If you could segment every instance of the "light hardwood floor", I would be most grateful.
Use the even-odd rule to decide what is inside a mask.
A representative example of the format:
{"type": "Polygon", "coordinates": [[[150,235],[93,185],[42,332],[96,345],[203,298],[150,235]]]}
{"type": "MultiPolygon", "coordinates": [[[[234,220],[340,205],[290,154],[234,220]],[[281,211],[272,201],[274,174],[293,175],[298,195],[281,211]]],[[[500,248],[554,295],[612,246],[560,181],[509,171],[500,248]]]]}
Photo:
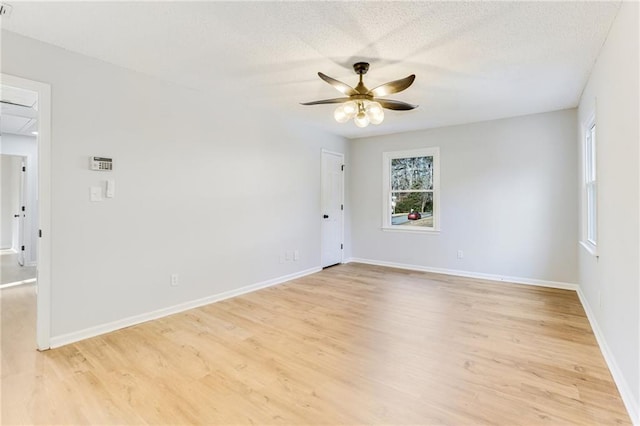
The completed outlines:
{"type": "Polygon", "coordinates": [[[449,424],[456,425],[479,424],[630,424],[629,420],[575,292],[507,284],[348,263],[284,284],[42,353],[34,352],[33,288],[23,286],[2,290],[2,424],[449,424]]]}
{"type": "Polygon", "coordinates": [[[36,266],[20,266],[18,263],[18,253],[5,253],[7,252],[0,254],[0,285],[24,281],[28,280],[32,280],[36,278],[36,266]]]}

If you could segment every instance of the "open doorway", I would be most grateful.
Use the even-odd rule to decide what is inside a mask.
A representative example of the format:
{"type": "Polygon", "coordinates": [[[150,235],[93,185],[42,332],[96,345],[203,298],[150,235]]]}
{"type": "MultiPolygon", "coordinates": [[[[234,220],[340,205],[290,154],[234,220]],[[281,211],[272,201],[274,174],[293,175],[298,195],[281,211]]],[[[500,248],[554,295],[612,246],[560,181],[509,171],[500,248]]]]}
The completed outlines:
{"type": "Polygon", "coordinates": [[[2,136],[0,144],[0,185],[2,189],[2,197],[0,205],[0,242],[2,269],[0,276],[0,288],[34,282],[36,277],[38,221],[38,162],[37,158],[38,150],[38,94],[34,91],[3,85],[0,100],[0,112],[2,116],[0,123],[0,132],[2,136]]]}
{"type": "Polygon", "coordinates": [[[0,288],[34,282],[36,277],[38,220],[37,182],[38,178],[37,156],[38,146],[37,142],[38,128],[38,94],[32,91],[14,87],[2,85],[0,101],[0,112],[2,116],[0,123],[0,132],[2,136],[0,144],[0,185],[2,189],[2,197],[0,205],[0,241],[2,272],[0,276],[0,288]]]}
{"type": "MultiPolygon", "coordinates": [[[[42,350],[50,348],[50,202],[50,115],[50,85],[0,73],[0,112],[2,116],[0,123],[0,184],[2,191],[0,210],[0,256],[2,263],[2,272],[0,276],[0,299],[3,313],[13,311],[5,304],[14,303],[16,294],[29,303],[20,305],[22,310],[28,308],[31,317],[25,323],[36,324],[35,330],[29,330],[33,347],[42,350]]],[[[3,317],[2,326],[3,332],[7,322],[3,317]]]]}
{"type": "MultiPolygon", "coordinates": [[[[28,229],[29,224],[37,228],[37,220],[30,220],[27,225],[27,214],[34,210],[33,203],[29,203],[31,196],[28,186],[29,182],[26,176],[26,169],[28,160],[26,156],[2,154],[0,156],[0,190],[2,199],[0,201],[0,259],[2,271],[0,275],[0,288],[35,282],[37,261],[35,250],[30,250],[28,255],[26,251],[27,247],[31,242],[26,240],[25,235],[28,230],[30,234],[34,231],[28,229]]],[[[3,131],[3,142],[10,136],[3,131]]],[[[0,128],[4,128],[6,124],[2,123],[0,128]]],[[[37,144],[34,139],[33,144],[37,144]]]]}

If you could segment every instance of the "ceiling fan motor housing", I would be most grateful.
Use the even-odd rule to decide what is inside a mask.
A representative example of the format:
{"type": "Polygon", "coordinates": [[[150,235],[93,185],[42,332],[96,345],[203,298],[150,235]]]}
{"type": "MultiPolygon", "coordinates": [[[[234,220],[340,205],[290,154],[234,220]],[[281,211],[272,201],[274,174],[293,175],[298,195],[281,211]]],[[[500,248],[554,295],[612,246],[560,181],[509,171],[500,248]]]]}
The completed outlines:
{"type": "Polygon", "coordinates": [[[366,74],[369,68],[369,63],[365,62],[358,62],[353,65],[354,70],[358,75],[362,75],[366,74]]]}

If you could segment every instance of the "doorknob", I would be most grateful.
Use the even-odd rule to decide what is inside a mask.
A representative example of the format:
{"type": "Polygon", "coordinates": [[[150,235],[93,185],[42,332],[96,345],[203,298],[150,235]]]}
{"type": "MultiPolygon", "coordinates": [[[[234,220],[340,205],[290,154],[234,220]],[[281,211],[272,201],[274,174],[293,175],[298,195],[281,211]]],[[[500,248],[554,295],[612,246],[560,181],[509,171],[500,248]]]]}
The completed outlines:
{"type": "Polygon", "coordinates": [[[19,214],[15,214],[14,217],[14,218],[18,218],[21,216],[19,214]]]}
{"type": "Polygon", "coordinates": [[[324,220],[325,219],[329,218],[329,215],[325,214],[323,216],[324,220]]]}

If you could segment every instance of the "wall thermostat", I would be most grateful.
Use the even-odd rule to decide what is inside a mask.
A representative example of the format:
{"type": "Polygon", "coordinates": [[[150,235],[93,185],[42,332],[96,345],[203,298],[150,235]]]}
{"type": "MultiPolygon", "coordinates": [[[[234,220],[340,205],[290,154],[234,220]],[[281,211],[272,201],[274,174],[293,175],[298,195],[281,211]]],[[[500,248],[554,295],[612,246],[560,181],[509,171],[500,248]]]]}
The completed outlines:
{"type": "Polygon", "coordinates": [[[90,169],[98,171],[109,171],[113,170],[113,162],[112,158],[99,157],[91,156],[90,159],[90,169]]]}

